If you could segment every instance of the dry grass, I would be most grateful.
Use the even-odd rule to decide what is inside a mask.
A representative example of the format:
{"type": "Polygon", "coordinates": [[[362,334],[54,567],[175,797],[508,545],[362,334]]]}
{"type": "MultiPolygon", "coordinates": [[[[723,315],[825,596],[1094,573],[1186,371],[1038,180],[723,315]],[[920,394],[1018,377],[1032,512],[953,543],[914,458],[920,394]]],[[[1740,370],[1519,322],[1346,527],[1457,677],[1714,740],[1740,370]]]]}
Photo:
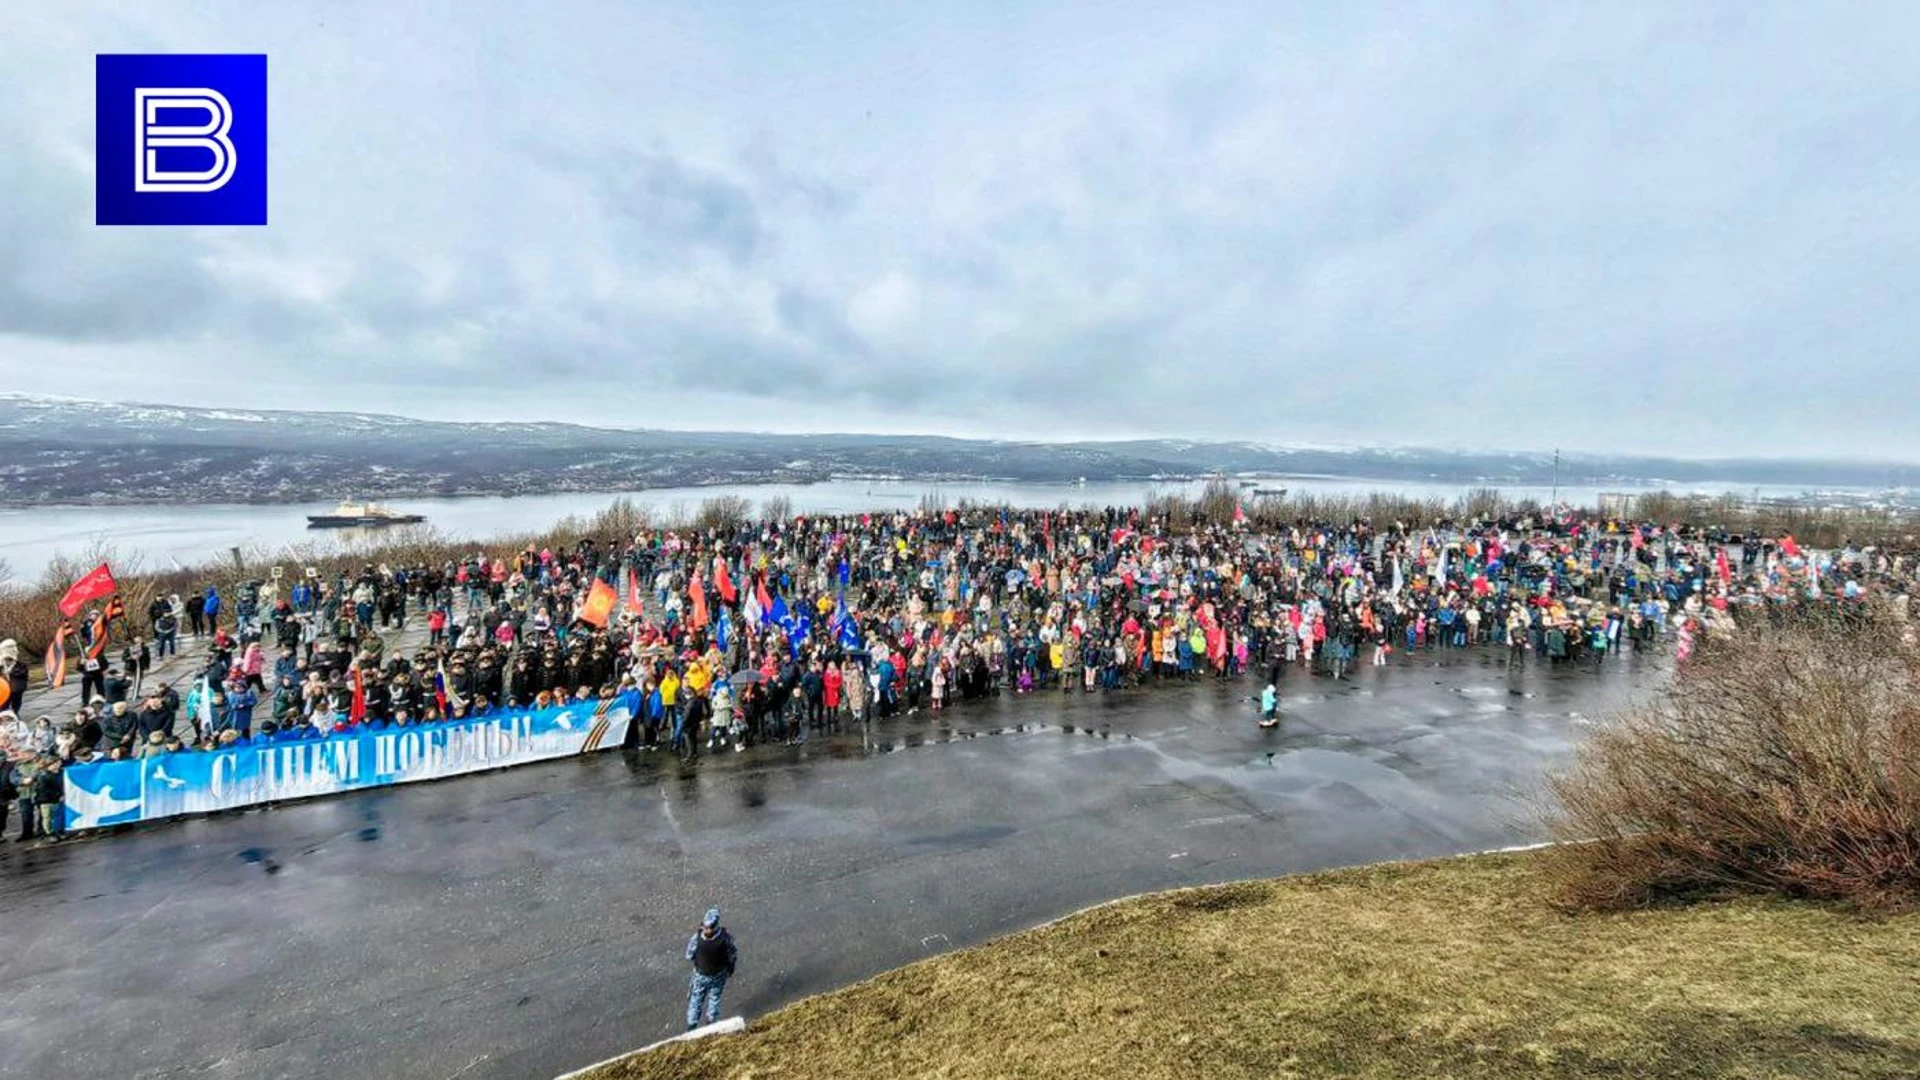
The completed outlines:
{"type": "Polygon", "coordinates": [[[1751,898],[1716,904],[1570,916],[1553,905],[1553,885],[1538,855],[1504,855],[1374,867],[1146,897],[901,969],[756,1019],[747,1035],[676,1045],[602,1069],[593,1080],[644,1078],[1055,1077],[1273,1078],[1278,1077],[1912,1077],[1920,1074],[1920,919],[1871,918],[1814,902],[1751,898]]]}

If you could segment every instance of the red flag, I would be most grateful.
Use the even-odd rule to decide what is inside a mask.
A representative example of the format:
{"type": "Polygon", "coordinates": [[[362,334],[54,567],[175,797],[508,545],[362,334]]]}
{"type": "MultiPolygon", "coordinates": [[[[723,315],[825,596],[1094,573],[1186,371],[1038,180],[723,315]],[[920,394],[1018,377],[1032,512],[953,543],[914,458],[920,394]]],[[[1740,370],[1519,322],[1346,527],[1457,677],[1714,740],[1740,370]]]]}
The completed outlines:
{"type": "Polygon", "coordinates": [[[705,585],[700,575],[696,570],[689,587],[692,626],[697,629],[705,628],[709,620],[708,608],[705,585]]]}
{"type": "Polygon", "coordinates": [[[731,580],[725,560],[721,557],[716,557],[714,561],[714,581],[723,602],[730,605],[735,602],[737,595],[736,588],[731,580]]]}
{"type": "Polygon", "coordinates": [[[766,588],[764,577],[760,577],[755,579],[756,598],[763,616],[772,611],[772,600],[766,588]]]}
{"type": "Polygon", "coordinates": [[[1801,550],[1794,539],[1791,535],[1785,535],[1781,542],[1781,547],[1784,554],[1791,558],[1798,558],[1801,554],[1801,550]]]}
{"type": "Polygon", "coordinates": [[[641,613],[644,609],[638,573],[629,570],[627,575],[628,595],[628,601],[629,605],[635,613],[641,613]]]}
{"type": "Polygon", "coordinates": [[[44,668],[49,688],[57,689],[63,686],[66,678],[66,656],[65,639],[72,631],[70,626],[64,623],[56,629],[53,641],[48,647],[44,660],[44,668]]]}
{"type": "Polygon", "coordinates": [[[1730,584],[1732,579],[1730,566],[1724,547],[1716,552],[1716,563],[1718,575],[1723,584],[1730,584]]]}
{"type": "Polygon", "coordinates": [[[591,624],[602,628],[606,627],[618,598],[614,590],[602,580],[595,578],[589,592],[578,613],[578,618],[591,624]]]}
{"type": "Polygon", "coordinates": [[[352,672],[353,680],[352,696],[349,714],[349,724],[359,725],[365,718],[367,707],[363,675],[361,668],[355,667],[352,672]]]}
{"type": "Polygon", "coordinates": [[[104,563],[76,581],[59,602],[59,610],[65,617],[72,618],[90,601],[113,594],[118,588],[107,564],[104,563]]]}

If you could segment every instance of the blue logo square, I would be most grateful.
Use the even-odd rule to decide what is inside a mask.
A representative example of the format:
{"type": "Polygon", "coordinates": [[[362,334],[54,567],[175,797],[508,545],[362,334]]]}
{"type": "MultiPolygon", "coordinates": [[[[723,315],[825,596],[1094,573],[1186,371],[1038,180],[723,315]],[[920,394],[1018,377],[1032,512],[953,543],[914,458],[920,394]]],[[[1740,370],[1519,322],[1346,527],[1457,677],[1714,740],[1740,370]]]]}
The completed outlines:
{"type": "Polygon", "coordinates": [[[263,54],[193,55],[96,55],[96,225],[267,225],[267,57],[263,54]]]}

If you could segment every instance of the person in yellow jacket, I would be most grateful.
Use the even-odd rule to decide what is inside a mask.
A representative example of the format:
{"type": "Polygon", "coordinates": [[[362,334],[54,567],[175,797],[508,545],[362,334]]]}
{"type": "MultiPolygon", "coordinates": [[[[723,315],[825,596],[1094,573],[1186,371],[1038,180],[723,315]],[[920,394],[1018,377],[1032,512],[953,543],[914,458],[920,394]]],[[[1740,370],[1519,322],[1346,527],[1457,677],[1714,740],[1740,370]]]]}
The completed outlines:
{"type": "Polygon", "coordinates": [[[703,696],[712,682],[712,677],[706,663],[700,660],[691,662],[682,681],[682,688],[688,695],[703,696]]]}
{"type": "Polygon", "coordinates": [[[679,702],[681,679],[671,666],[667,666],[659,685],[659,690],[664,720],[671,732],[671,746],[674,751],[684,753],[686,749],[683,715],[679,702]]]}

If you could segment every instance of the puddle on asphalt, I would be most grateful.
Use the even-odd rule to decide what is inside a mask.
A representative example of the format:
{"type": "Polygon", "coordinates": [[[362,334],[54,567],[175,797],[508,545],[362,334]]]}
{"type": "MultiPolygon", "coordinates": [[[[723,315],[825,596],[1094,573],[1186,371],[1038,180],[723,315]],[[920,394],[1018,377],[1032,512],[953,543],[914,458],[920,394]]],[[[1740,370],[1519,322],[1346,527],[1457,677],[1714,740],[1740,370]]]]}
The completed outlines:
{"type": "MultiPolygon", "coordinates": [[[[945,745],[985,737],[1049,732],[1054,729],[1052,724],[1036,722],[1007,725],[979,730],[940,728],[930,732],[900,732],[897,741],[893,739],[876,740],[869,744],[870,753],[886,754],[929,746],[945,745]]],[[[1115,733],[1110,726],[1098,728],[1080,726],[1070,723],[1061,723],[1058,730],[1063,734],[1078,734],[1110,741],[1116,737],[1124,741],[1133,741],[1135,736],[1126,732],[1115,733]]]]}
{"type": "Polygon", "coordinates": [[[1012,826],[982,825],[950,832],[909,838],[903,842],[912,845],[950,848],[982,846],[1011,835],[1016,831],[1012,826]]]}
{"type": "Polygon", "coordinates": [[[272,857],[269,849],[251,847],[238,852],[239,856],[243,861],[260,867],[265,874],[274,875],[280,871],[281,867],[272,857]]]}

